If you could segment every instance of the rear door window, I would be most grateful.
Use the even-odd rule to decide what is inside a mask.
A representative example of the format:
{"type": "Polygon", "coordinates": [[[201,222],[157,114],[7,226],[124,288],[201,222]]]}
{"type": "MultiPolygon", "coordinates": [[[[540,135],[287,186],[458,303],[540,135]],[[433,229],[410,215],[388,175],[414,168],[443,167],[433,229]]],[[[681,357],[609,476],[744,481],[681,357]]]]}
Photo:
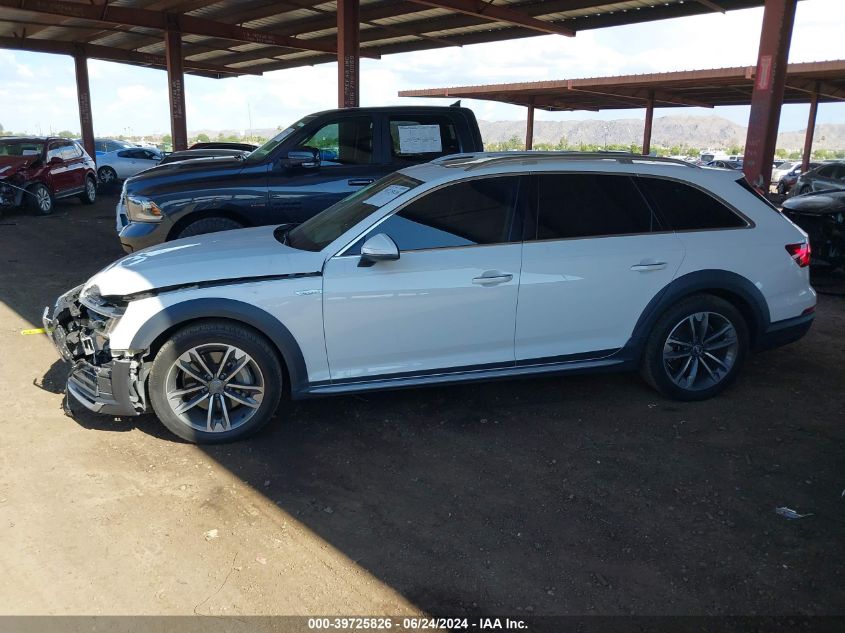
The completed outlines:
{"type": "Polygon", "coordinates": [[[391,158],[392,162],[402,165],[426,162],[442,156],[461,152],[456,128],[454,123],[448,116],[442,115],[420,115],[390,116],[389,121],[391,144],[391,158]]]}
{"type": "Polygon", "coordinates": [[[536,179],[536,210],[535,225],[528,228],[528,239],[551,240],[649,233],[663,229],[629,175],[583,174],[537,174],[536,179]]]}
{"type": "Polygon", "coordinates": [[[686,183],[668,179],[639,176],[637,182],[655,207],[661,218],[668,224],[668,228],[678,231],[702,230],[747,227],[748,223],[722,202],[710,194],[686,183]]]}

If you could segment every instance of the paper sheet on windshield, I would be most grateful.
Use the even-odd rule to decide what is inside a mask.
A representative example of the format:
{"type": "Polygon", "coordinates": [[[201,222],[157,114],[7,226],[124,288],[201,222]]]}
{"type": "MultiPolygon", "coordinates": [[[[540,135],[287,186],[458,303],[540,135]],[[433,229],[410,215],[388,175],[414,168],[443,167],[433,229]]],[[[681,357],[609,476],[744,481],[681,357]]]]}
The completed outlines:
{"type": "Polygon", "coordinates": [[[398,126],[399,138],[399,150],[400,154],[410,154],[442,152],[442,144],[439,125],[414,125],[412,126],[398,126]]]}
{"type": "Polygon", "coordinates": [[[365,203],[376,207],[380,207],[386,204],[410,189],[410,187],[398,185],[390,185],[376,194],[362,201],[365,203]]]}

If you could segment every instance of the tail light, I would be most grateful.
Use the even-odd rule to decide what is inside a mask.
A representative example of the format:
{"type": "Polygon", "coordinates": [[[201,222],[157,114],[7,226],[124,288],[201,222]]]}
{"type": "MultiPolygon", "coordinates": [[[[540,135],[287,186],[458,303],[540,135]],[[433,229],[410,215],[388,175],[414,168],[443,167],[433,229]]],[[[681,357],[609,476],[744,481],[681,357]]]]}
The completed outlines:
{"type": "Polygon", "coordinates": [[[811,248],[809,242],[801,242],[803,243],[789,244],[784,247],[799,267],[803,268],[810,265],[811,255],[811,248]]]}

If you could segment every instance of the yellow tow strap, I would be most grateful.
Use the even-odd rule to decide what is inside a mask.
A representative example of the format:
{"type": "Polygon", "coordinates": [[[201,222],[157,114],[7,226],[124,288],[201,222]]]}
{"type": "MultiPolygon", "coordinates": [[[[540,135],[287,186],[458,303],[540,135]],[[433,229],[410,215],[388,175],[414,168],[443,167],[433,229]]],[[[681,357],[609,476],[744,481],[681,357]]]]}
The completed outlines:
{"type": "Polygon", "coordinates": [[[45,328],[36,328],[32,329],[28,329],[20,331],[21,335],[27,335],[46,334],[46,332],[45,328]]]}

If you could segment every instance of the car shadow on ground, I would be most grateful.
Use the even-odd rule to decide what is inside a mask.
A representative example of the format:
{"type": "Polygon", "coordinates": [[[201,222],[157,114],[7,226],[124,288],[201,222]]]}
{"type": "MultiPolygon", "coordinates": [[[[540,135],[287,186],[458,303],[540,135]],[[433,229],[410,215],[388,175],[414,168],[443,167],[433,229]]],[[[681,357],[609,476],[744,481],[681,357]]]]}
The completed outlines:
{"type": "Polygon", "coordinates": [[[830,578],[837,565],[822,552],[837,547],[837,495],[818,495],[797,476],[836,487],[841,445],[824,429],[786,418],[759,401],[761,384],[773,363],[782,372],[793,354],[781,352],[760,357],[749,370],[752,376],[718,399],[701,404],[663,401],[633,375],[579,376],[445,387],[286,403],[268,430],[249,441],[202,450],[365,569],[428,612],[437,615],[727,613],[825,612],[830,607],[816,590],[819,578],[830,578]],[[791,528],[772,511],[786,499],[797,506],[818,508],[818,521],[791,528]],[[813,573],[789,578],[789,598],[784,592],[783,559],[813,573]]]}

